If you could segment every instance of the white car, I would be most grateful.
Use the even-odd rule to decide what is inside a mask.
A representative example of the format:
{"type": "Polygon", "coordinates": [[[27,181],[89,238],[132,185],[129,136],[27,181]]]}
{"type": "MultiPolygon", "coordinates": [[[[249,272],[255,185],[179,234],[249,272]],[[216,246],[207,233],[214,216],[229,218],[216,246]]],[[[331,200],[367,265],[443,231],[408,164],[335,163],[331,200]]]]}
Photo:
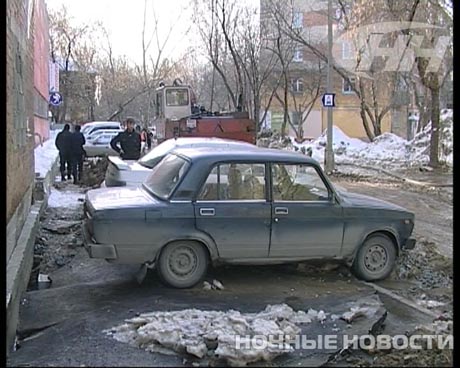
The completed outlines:
{"type": "Polygon", "coordinates": [[[115,135],[121,132],[123,132],[123,129],[119,128],[121,129],[101,129],[93,131],[86,136],[85,137],[86,142],[92,142],[97,138],[102,135],[112,134],[116,134],[115,135]]]}
{"type": "Polygon", "coordinates": [[[112,149],[110,145],[110,141],[117,135],[121,132],[120,131],[114,130],[109,130],[97,135],[97,136],[90,140],[87,139],[85,144],[83,147],[86,153],[86,157],[104,156],[117,155],[117,152],[112,149]]]}
{"type": "Polygon", "coordinates": [[[109,187],[122,186],[138,186],[142,184],[154,166],[166,155],[177,148],[192,148],[209,147],[211,150],[214,147],[231,147],[249,149],[257,149],[257,146],[246,142],[210,137],[204,138],[200,137],[184,137],[182,138],[170,139],[163,142],[154,148],[148,153],[137,161],[127,160],[123,160],[117,156],[115,157],[109,156],[109,164],[106,173],[105,179],[103,186],[109,187]]]}
{"type": "Polygon", "coordinates": [[[81,133],[85,136],[85,139],[87,137],[94,132],[98,131],[99,130],[104,130],[109,129],[122,130],[122,127],[120,122],[112,121],[107,121],[105,122],[101,121],[99,122],[92,122],[84,124],[81,129],[81,133]]]}

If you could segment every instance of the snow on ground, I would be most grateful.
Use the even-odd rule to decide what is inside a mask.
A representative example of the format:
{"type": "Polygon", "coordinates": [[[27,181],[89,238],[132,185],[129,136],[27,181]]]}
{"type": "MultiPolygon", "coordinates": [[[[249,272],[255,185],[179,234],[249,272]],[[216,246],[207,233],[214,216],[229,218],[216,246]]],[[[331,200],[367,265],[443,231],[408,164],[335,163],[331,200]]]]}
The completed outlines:
{"type": "Polygon", "coordinates": [[[48,207],[53,207],[76,208],[83,203],[78,199],[85,199],[85,193],[81,193],[73,191],[60,191],[54,188],[51,188],[51,193],[48,199],[48,207]]]}
{"type": "Polygon", "coordinates": [[[268,305],[264,311],[257,313],[241,313],[235,310],[225,311],[204,311],[196,309],[188,309],[179,311],[147,313],[125,321],[128,322],[110,330],[103,331],[120,341],[133,344],[148,351],[157,352],[164,348],[181,353],[187,353],[200,358],[206,357],[210,350],[233,366],[243,366],[248,363],[260,360],[269,360],[283,353],[289,352],[293,349],[288,342],[288,336],[293,337],[300,332],[299,324],[309,323],[318,318],[325,319],[326,315],[323,311],[319,312],[311,309],[306,313],[302,311],[295,312],[292,308],[285,304],[278,305],[268,305]],[[255,335],[273,335],[280,338],[280,344],[268,343],[265,349],[256,349],[250,347],[255,335]],[[241,337],[241,348],[237,349],[237,336],[241,337]],[[250,348],[244,348],[247,342],[250,348]]]}
{"type": "Polygon", "coordinates": [[[173,352],[190,354],[200,359],[214,355],[225,361],[231,366],[241,366],[261,360],[268,361],[283,353],[288,353],[294,350],[293,344],[296,336],[302,331],[300,326],[315,322],[324,323],[328,318],[332,321],[351,313],[354,318],[357,310],[368,318],[374,316],[381,306],[381,302],[376,296],[356,303],[347,303],[348,311],[341,316],[310,309],[306,312],[302,310],[296,311],[286,304],[268,305],[264,310],[258,313],[242,313],[236,310],[222,311],[206,311],[195,309],[190,309],[175,311],[160,311],[142,314],[137,317],[125,320],[126,323],[103,332],[119,341],[131,344],[151,352],[169,353],[173,352]],[[267,337],[265,341],[260,340],[261,336],[267,337]],[[275,338],[271,342],[268,336],[275,338]]]}
{"type": "Polygon", "coordinates": [[[59,155],[57,148],[55,146],[55,137],[58,131],[50,131],[50,138],[41,145],[37,146],[34,151],[35,157],[35,173],[38,173],[40,177],[45,177],[47,173],[51,170],[52,166],[56,160],[59,155]]]}
{"type": "MultiPolygon", "coordinates": [[[[384,133],[376,138],[371,144],[358,139],[349,137],[337,127],[333,126],[333,145],[336,163],[349,163],[365,165],[374,165],[398,167],[405,167],[425,165],[429,163],[429,153],[431,124],[428,124],[423,130],[415,136],[413,140],[408,141],[392,133],[384,133]]],[[[451,166],[453,163],[453,129],[452,110],[444,110],[441,115],[440,160],[451,166]]],[[[324,162],[325,147],[327,140],[327,130],[315,141],[301,144],[295,142],[294,138],[291,138],[291,145],[288,145],[287,149],[300,150],[304,152],[311,150],[313,158],[321,163],[324,162]]]]}

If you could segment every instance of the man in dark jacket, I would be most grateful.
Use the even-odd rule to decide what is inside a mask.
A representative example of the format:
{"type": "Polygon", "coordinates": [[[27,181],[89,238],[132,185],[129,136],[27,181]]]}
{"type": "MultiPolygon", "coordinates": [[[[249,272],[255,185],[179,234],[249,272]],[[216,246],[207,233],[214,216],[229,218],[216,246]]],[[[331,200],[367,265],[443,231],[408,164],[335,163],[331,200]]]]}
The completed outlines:
{"type": "Polygon", "coordinates": [[[81,181],[81,177],[83,169],[83,163],[84,159],[85,151],[83,147],[85,145],[86,141],[84,136],[81,132],[81,126],[77,125],[74,132],[71,137],[71,146],[72,172],[75,185],[80,181],[81,181]]]}
{"type": "Polygon", "coordinates": [[[62,131],[58,133],[55,142],[55,144],[59,152],[60,164],[61,180],[64,181],[66,180],[65,175],[67,170],[68,179],[71,180],[71,151],[70,144],[72,132],[71,134],[70,129],[70,125],[66,123],[62,131]]]}
{"type": "Polygon", "coordinates": [[[126,120],[126,130],[120,133],[111,140],[110,145],[112,149],[119,153],[121,158],[127,160],[137,160],[140,158],[141,144],[141,139],[139,134],[134,130],[135,122],[131,117],[126,120]],[[117,145],[120,144],[121,148],[117,145]]]}

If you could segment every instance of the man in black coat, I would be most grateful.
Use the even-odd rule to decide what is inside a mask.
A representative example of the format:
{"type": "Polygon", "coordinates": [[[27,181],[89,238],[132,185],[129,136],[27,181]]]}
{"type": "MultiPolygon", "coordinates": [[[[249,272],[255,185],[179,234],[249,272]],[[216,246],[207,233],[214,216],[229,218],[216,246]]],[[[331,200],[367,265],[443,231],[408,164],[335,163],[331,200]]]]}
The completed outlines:
{"type": "Polygon", "coordinates": [[[120,133],[111,140],[110,145],[112,149],[119,153],[121,158],[125,160],[137,160],[140,158],[141,146],[141,139],[139,134],[134,130],[135,122],[131,117],[126,120],[126,130],[120,133]],[[117,145],[120,144],[121,148],[117,145]]]}
{"type": "Polygon", "coordinates": [[[58,133],[55,142],[55,144],[59,152],[60,164],[61,180],[65,182],[66,178],[65,175],[67,170],[68,179],[71,180],[71,137],[72,133],[70,131],[70,125],[66,123],[62,131],[58,133]]]}
{"type": "Polygon", "coordinates": [[[71,139],[71,146],[72,172],[75,185],[80,181],[81,181],[81,177],[83,169],[83,164],[85,153],[83,146],[85,145],[86,141],[84,136],[81,132],[81,126],[75,126],[75,130],[72,134],[71,139]]]}

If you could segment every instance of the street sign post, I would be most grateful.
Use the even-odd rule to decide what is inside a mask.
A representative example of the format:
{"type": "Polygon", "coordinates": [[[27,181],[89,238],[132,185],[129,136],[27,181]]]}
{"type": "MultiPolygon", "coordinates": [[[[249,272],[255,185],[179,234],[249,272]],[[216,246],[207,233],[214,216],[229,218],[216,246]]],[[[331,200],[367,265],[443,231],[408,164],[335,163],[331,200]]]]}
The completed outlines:
{"type": "Polygon", "coordinates": [[[322,97],[322,101],[323,107],[335,107],[335,94],[333,93],[325,93],[322,97]]]}
{"type": "Polygon", "coordinates": [[[62,95],[58,92],[51,92],[49,98],[49,103],[54,106],[59,106],[63,101],[62,95]]]}

